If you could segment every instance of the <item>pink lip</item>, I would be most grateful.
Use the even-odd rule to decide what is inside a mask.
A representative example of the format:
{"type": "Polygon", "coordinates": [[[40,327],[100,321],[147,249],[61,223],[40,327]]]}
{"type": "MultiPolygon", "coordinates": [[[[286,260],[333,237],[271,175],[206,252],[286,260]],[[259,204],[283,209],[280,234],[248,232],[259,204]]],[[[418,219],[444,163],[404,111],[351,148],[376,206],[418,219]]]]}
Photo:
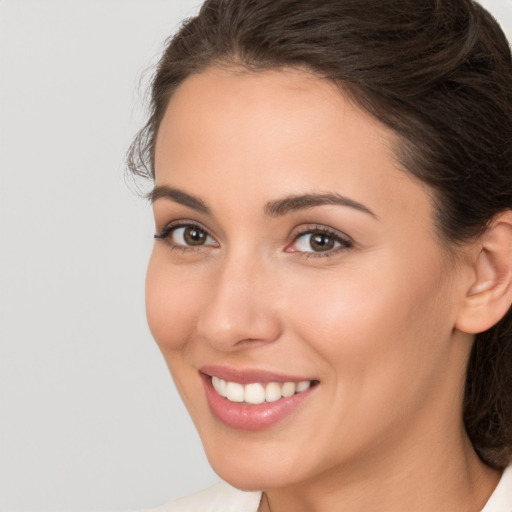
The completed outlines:
{"type": "Polygon", "coordinates": [[[215,376],[224,380],[244,384],[254,383],[283,382],[299,382],[309,380],[314,380],[313,378],[301,376],[302,377],[279,374],[257,369],[244,369],[244,370],[221,366],[203,366],[198,369],[203,373],[209,376],[215,376]]]}
{"type": "MultiPolygon", "coordinates": [[[[268,428],[278,423],[290,415],[302,405],[316,387],[312,387],[307,390],[273,402],[266,402],[256,405],[232,402],[221,396],[214,390],[211,380],[210,368],[203,367],[200,373],[209,407],[214,417],[227,426],[238,430],[255,431],[268,428]]],[[[240,372],[224,368],[220,373],[216,367],[214,375],[225,380],[242,383],[261,382],[259,383],[272,382],[299,381],[308,379],[300,379],[271,374],[267,372],[249,371],[240,372]]]]}

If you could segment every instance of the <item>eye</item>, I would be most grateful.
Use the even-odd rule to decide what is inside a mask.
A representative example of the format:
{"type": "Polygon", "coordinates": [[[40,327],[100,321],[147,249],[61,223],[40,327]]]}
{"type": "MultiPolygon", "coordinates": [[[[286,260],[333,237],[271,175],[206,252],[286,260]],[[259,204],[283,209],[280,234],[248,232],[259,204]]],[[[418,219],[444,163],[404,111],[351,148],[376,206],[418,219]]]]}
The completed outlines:
{"type": "Polygon", "coordinates": [[[164,228],[161,232],[154,235],[155,239],[163,239],[172,246],[184,248],[198,248],[202,246],[217,246],[217,244],[213,238],[208,234],[206,230],[194,224],[171,225],[164,228]]]}
{"type": "Polygon", "coordinates": [[[347,237],[343,237],[339,234],[326,228],[314,228],[302,232],[296,235],[293,242],[286,249],[287,252],[300,252],[321,255],[329,255],[338,252],[338,249],[348,248],[353,246],[352,241],[347,237]]]}
{"type": "Polygon", "coordinates": [[[201,229],[196,226],[184,226],[173,229],[170,234],[172,241],[178,245],[182,245],[197,246],[205,245],[213,241],[209,235],[205,231],[201,229]]]}

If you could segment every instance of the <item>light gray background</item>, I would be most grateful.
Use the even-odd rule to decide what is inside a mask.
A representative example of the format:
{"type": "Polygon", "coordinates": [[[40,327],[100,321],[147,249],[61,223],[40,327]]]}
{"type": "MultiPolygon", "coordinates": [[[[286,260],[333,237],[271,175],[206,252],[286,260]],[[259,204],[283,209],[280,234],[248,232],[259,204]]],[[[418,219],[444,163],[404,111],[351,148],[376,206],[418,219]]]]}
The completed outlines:
{"type": "MultiPolygon", "coordinates": [[[[139,90],[143,91],[149,75],[142,73],[155,62],[165,38],[175,30],[180,19],[195,14],[199,0],[0,0],[0,259],[0,508],[14,512],[35,511],[110,511],[150,507],[206,486],[217,480],[206,461],[194,429],[176,393],[162,359],[145,324],[143,292],[145,268],[152,243],[151,211],[146,202],[132,194],[123,179],[124,152],[144,118],[139,90]]],[[[489,0],[484,2],[512,37],[512,0],[489,0]]]]}

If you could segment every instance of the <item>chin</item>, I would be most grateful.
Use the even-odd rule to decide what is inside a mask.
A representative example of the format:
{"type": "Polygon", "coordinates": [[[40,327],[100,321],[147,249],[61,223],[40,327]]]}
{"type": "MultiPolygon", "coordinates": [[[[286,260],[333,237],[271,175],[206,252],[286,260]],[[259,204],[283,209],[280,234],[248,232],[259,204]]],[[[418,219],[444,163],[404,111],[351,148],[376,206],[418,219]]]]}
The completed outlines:
{"type": "Polygon", "coordinates": [[[238,450],[236,446],[220,453],[219,444],[212,451],[205,447],[207,457],[213,469],[219,477],[234,487],[246,491],[260,491],[278,487],[285,487],[294,483],[296,479],[301,477],[297,473],[297,461],[287,460],[286,454],[273,452],[266,454],[264,445],[258,452],[249,453],[249,450],[238,450]]]}
{"type": "Polygon", "coordinates": [[[289,475],[281,475],[279,471],[277,472],[272,468],[264,467],[237,469],[237,464],[232,465],[235,467],[227,467],[224,465],[221,467],[212,464],[212,467],[219,477],[234,487],[241,490],[248,491],[259,491],[268,490],[276,487],[281,488],[293,484],[289,475]]]}

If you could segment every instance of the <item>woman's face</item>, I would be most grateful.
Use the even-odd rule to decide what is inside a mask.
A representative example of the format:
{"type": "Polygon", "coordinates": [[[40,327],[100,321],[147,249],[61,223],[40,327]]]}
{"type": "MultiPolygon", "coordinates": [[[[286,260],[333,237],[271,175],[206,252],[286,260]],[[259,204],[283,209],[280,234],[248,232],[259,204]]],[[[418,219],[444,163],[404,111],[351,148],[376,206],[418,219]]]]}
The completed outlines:
{"type": "Polygon", "coordinates": [[[430,198],[425,187],[401,170],[393,155],[394,135],[351,103],[330,83],[299,70],[248,72],[211,69],[187,79],[173,95],[157,136],[154,204],[157,237],[147,274],[147,311],[150,328],[167,362],[180,393],[196,425],[211,464],[221,477],[241,488],[256,489],[280,487],[354,469],[415,453],[428,436],[443,436],[455,421],[459,429],[464,369],[470,343],[454,329],[461,292],[462,272],[436,239],[430,198]]]}

